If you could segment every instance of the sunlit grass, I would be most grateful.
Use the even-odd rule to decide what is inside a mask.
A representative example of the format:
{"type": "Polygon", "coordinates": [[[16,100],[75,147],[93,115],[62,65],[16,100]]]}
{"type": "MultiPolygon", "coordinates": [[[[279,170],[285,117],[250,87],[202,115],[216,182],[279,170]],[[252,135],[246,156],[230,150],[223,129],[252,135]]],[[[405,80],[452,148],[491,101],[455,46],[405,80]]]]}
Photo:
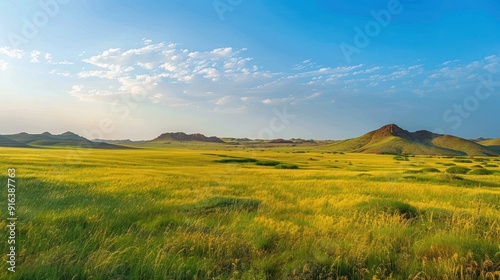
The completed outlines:
{"type": "MultiPolygon", "coordinates": [[[[295,150],[291,148],[262,149],[224,148],[216,144],[128,150],[0,149],[1,157],[2,182],[6,181],[7,167],[16,167],[18,176],[18,266],[13,278],[22,279],[191,279],[365,279],[380,278],[409,279],[494,279],[500,278],[500,167],[488,167],[492,174],[467,173],[458,175],[445,173],[455,158],[425,157],[409,157],[405,160],[396,160],[391,155],[336,154],[305,148],[295,150]],[[278,164],[295,165],[299,169],[277,169],[278,164]]],[[[479,162],[472,159],[459,165],[471,170],[479,162]]],[[[6,228],[6,215],[2,212],[0,227],[6,228]]],[[[1,209],[6,208],[6,191],[0,202],[1,209]]],[[[0,242],[1,252],[7,252],[7,242],[0,242]]],[[[5,268],[0,273],[2,279],[9,276],[5,268]]]]}

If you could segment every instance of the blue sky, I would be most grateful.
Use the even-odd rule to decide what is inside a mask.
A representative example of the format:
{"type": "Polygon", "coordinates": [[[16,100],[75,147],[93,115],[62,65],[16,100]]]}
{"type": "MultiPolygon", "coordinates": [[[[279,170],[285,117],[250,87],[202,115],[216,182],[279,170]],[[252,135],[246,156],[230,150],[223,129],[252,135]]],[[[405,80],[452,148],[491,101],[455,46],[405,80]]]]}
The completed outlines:
{"type": "Polygon", "coordinates": [[[61,133],[69,130],[89,138],[122,139],[150,139],[169,131],[199,132],[209,135],[257,138],[289,138],[340,139],[355,137],[389,123],[395,123],[411,131],[422,129],[466,137],[500,137],[499,99],[500,85],[500,3],[494,0],[470,1],[391,0],[387,1],[298,1],[231,0],[199,1],[124,1],[27,0],[0,2],[0,133],[43,132],[61,133]]]}

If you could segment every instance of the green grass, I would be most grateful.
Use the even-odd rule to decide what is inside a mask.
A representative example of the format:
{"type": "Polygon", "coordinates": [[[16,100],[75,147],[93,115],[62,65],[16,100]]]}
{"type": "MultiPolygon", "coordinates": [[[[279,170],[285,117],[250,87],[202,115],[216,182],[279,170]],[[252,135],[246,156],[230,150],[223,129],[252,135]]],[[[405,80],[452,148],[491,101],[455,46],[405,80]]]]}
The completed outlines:
{"type": "Polygon", "coordinates": [[[227,159],[215,160],[215,162],[220,163],[244,163],[257,162],[257,160],[256,159],[248,158],[229,158],[227,159]]]}
{"type": "Polygon", "coordinates": [[[417,216],[418,212],[417,208],[407,203],[400,201],[392,199],[374,199],[369,201],[365,201],[358,204],[357,207],[362,209],[368,212],[371,210],[378,212],[379,210],[388,214],[393,214],[400,215],[404,218],[414,218],[417,216]]]}
{"type": "Polygon", "coordinates": [[[276,165],[275,164],[275,168],[280,169],[297,169],[299,168],[298,165],[292,164],[287,164],[281,163],[276,165]]]}
{"type": "MultiPolygon", "coordinates": [[[[0,270],[0,279],[498,279],[500,275],[500,172],[479,176],[472,173],[461,174],[437,173],[434,167],[453,162],[453,158],[412,156],[408,161],[394,161],[394,155],[345,154],[323,153],[307,147],[300,147],[308,153],[292,153],[293,147],[256,149],[246,146],[226,148],[219,145],[206,145],[198,143],[119,150],[96,150],[0,148],[0,183],[6,184],[6,169],[15,167],[17,171],[18,225],[16,245],[18,260],[15,274],[9,274],[4,263],[4,269],[0,270]],[[280,165],[301,166],[295,170],[283,170],[271,167],[280,165]],[[406,170],[420,171],[405,175],[406,170]]],[[[0,250],[4,256],[7,252],[7,231],[0,232],[0,250]]],[[[0,209],[6,209],[6,188],[0,195],[0,209]]],[[[7,223],[5,211],[0,211],[0,227],[5,229],[7,223]]]]}
{"type": "Polygon", "coordinates": [[[493,174],[493,172],[489,170],[485,169],[476,169],[469,172],[469,174],[474,175],[489,175],[493,174]]]}
{"type": "Polygon", "coordinates": [[[453,166],[455,167],[451,167],[447,169],[446,168],[446,172],[452,174],[465,174],[470,171],[470,169],[465,167],[459,166],[453,166]]]}
{"type": "Polygon", "coordinates": [[[277,161],[267,160],[260,160],[262,161],[258,161],[257,160],[256,165],[267,166],[276,166],[280,164],[281,163],[277,161]]]}
{"type": "Polygon", "coordinates": [[[453,162],[462,163],[473,163],[473,161],[468,159],[456,159],[452,161],[455,161],[453,162]]]}
{"type": "Polygon", "coordinates": [[[209,197],[198,202],[191,204],[185,205],[183,208],[187,211],[203,212],[212,211],[220,212],[221,211],[256,211],[261,202],[256,199],[249,199],[234,197],[209,197]]]}
{"type": "Polygon", "coordinates": [[[420,170],[421,172],[426,173],[438,173],[442,172],[438,169],[429,167],[428,168],[424,168],[420,170]]]}
{"type": "Polygon", "coordinates": [[[392,159],[399,161],[407,161],[409,160],[407,156],[403,156],[400,155],[396,156],[392,159]]]}

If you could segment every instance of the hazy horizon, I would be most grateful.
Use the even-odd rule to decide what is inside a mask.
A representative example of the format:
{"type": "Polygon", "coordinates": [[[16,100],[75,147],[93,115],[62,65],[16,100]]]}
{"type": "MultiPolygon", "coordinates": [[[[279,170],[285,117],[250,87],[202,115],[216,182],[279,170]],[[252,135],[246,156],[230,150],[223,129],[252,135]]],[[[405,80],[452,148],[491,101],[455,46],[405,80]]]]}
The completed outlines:
{"type": "MultiPolygon", "coordinates": [[[[89,140],[119,141],[121,140],[142,141],[147,141],[152,140],[165,133],[177,133],[196,134],[201,132],[173,131],[165,131],[160,134],[147,138],[136,139],[134,138],[115,138],[111,139],[101,138],[86,138],[89,140]]],[[[283,139],[298,139],[323,141],[327,141],[331,140],[336,141],[343,140],[360,137],[365,134],[378,129],[382,127],[377,127],[363,133],[359,135],[352,137],[339,139],[329,138],[320,138],[316,139],[312,138],[294,137],[288,137],[283,139]]],[[[25,131],[18,132],[14,133],[0,133],[0,135],[10,135],[23,133],[34,134],[39,135],[47,132],[53,135],[60,135],[64,133],[69,132],[85,137],[85,136],[74,132],[74,131],[69,130],[67,131],[59,132],[55,133],[48,131],[37,132],[33,133],[25,131]]],[[[261,138],[256,138],[244,137],[228,135],[221,135],[200,133],[208,137],[214,136],[220,138],[246,138],[258,140],[270,140],[270,138],[263,139],[261,138]]],[[[464,139],[477,139],[481,138],[488,139],[497,139],[494,137],[486,137],[480,136],[467,138],[459,135],[455,135],[451,134],[451,135],[460,137],[464,139]]],[[[414,131],[405,129],[405,128],[395,124],[401,128],[410,132],[414,132],[420,130],[428,130],[426,129],[419,129],[414,131]]],[[[278,139],[283,137],[276,137],[272,139],[278,139]]],[[[390,125],[391,124],[387,124],[383,126],[390,125]]]]}
{"type": "Polygon", "coordinates": [[[356,2],[340,1],[333,3],[321,1],[209,1],[201,3],[188,1],[149,1],[145,3],[130,1],[94,1],[83,3],[75,1],[48,0],[6,2],[0,3],[0,102],[4,105],[0,113],[2,134],[50,132],[56,134],[71,131],[86,138],[146,140],[167,132],[201,133],[208,136],[262,138],[344,139],[356,137],[390,123],[396,123],[407,131],[426,130],[468,138],[500,138],[498,111],[500,87],[500,24],[500,5],[492,0],[471,3],[467,1],[404,1],[390,0],[377,3],[366,0],[356,2]]]}

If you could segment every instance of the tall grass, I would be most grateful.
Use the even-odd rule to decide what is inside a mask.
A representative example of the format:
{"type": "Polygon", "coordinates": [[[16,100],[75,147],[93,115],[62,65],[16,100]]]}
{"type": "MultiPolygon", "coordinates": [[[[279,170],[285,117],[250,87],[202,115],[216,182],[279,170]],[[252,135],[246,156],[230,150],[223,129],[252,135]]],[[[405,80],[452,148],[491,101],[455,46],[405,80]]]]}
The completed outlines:
{"type": "MultiPolygon", "coordinates": [[[[75,151],[60,149],[43,150],[17,149],[1,149],[0,171],[16,166],[18,177],[18,266],[15,275],[0,269],[0,279],[380,279],[499,279],[500,272],[500,175],[494,166],[490,175],[462,174],[462,180],[451,179],[452,174],[436,173],[436,162],[449,163],[454,159],[413,157],[405,161],[395,161],[391,155],[323,154],[312,150],[305,153],[278,153],[271,149],[263,151],[248,151],[241,148],[223,152],[233,165],[214,161],[215,147],[175,147],[120,151],[88,151],[76,157],[69,157],[75,151]],[[301,167],[296,170],[280,170],[258,162],[284,162],[301,167]],[[414,180],[404,179],[405,171],[416,167],[424,172],[415,173],[414,180]],[[256,159],[235,162],[231,159],[256,159]]],[[[2,210],[0,228],[6,228],[6,215],[2,210]]],[[[0,201],[1,210],[6,208],[6,191],[0,201]]],[[[1,241],[0,250],[6,253],[7,243],[1,241]]],[[[6,232],[2,231],[1,240],[6,240],[6,232]]]]}

